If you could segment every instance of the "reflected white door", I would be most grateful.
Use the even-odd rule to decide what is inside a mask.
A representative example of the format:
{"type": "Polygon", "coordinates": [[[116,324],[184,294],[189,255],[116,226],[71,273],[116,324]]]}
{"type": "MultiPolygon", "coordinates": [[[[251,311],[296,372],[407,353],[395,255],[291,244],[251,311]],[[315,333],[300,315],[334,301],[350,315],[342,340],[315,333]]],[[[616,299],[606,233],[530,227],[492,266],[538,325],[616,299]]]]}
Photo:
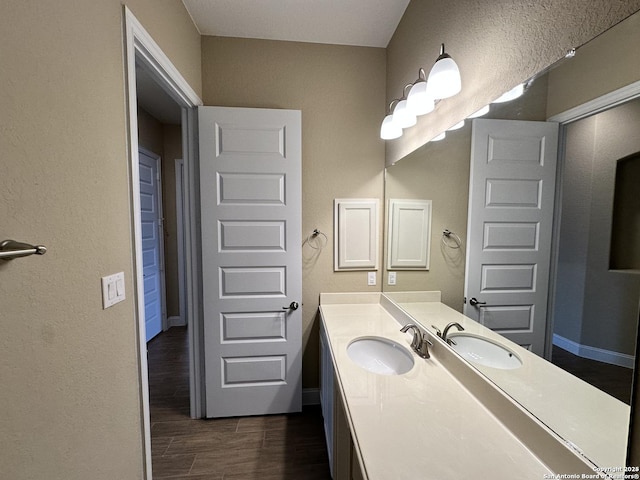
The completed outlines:
{"type": "Polygon", "coordinates": [[[302,320],[301,303],[301,111],[211,107],[199,107],[199,122],[203,296],[206,393],[206,417],[215,417],[266,414],[301,411],[302,320]]]}
{"type": "Polygon", "coordinates": [[[467,249],[467,264],[465,280],[465,314],[542,357],[544,353],[547,313],[547,306],[558,140],[558,123],[477,119],[473,122],[467,249]]]}
{"type": "Polygon", "coordinates": [[[162,230],[162,219],[159,156],[140,147],[139,154],[140,195],[142,244],[144,288],[145,316],[145,329],[147,342],[162,331],[164,311],[164,283],[162,278],[164,261],[162,230]]]}

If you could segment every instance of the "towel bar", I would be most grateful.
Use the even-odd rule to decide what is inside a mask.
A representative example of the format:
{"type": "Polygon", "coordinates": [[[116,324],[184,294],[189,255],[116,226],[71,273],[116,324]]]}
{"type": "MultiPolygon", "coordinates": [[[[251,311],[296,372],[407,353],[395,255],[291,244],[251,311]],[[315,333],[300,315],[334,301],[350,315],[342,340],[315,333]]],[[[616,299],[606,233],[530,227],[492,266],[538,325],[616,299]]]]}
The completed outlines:
{"type": "Polygon", "coordinates": [[[45,246],[41,245],[36,246],[25,243],[12,240],[5,240],[0,243],[0,259],[7,261],[15,258],[29,256],[35,254],[40,255],[44,255],[47,250],[45,246]]]}

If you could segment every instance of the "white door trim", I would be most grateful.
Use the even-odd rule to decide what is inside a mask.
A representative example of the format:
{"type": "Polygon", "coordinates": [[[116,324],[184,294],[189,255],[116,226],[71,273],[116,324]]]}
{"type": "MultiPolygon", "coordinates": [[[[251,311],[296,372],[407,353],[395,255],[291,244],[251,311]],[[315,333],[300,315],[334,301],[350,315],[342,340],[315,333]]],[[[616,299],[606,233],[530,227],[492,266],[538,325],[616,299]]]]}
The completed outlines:
{"type": "Polygon", "coordinates": [[[184,234],[185,225],[184,212],[185,205],[184,184],[184,163],[183,159],[175,159],[175,165],[176,211],[177,249],[178,276],[179,280],[178,285],[179,310],[180,324],[186,326],[186,282],[184,234]]]}
{"type": "Polygon", "coordinates": [[[585,118],[627,102],[640,96],[640,81],[638,81],[613,91],[591,100],[583,104],[550,117],[547,121],[557,122],[563,125],[585,118]]]}
{"type": "Polygon", "coordinates": [[[134,300],[137,329],[138,362],[141,405],[141,424],[144,458],[144,476],[147,480],[152,478],[148,369],[144,331],[144,296],[140,218],[137,104],[135,62],[137,57],[148,71],[159,81],[182,108],[183,154],[185,161],[187,180],[186,184],[188,200],[186,207],[185,232],[188,283],[187,287],[190,327],[190,364],[191,416],[201,416],[201,387],[198,381],[201,377],[200,354],[198,293],[197,260],[197,238],[194,212],[195,202],[195,150],[193,144],[195,128],[194,123],[195,116],[190,114],[202,101],[149,34],[128,8],[123,5],[124,29],[126,92],[128,127],[127,133],[130,182],[130,202],[134,282],[134,300]]]}
{"type": "Polygon", "coordinates": [[[547,309],[548,313],[547,330],[545,346],[545,358],[550,359],[553,345],[553,341],[555,301],[555,287],[557,275],[558,259],[558,250],[560,234],[559,228],[561,219],[562,197],[562,186],[564,178],[564,163],[566,132],[565,127],[571,123],[596,114],[640,97],[640,80],[584,103],[580,105],[550,117],[547,121],[554,121],[560,123],[559,137],[558,160],[556,178],[555,204],[554,209],[551,246],[551,260],[549,278],[549,296],[547,309]]]}

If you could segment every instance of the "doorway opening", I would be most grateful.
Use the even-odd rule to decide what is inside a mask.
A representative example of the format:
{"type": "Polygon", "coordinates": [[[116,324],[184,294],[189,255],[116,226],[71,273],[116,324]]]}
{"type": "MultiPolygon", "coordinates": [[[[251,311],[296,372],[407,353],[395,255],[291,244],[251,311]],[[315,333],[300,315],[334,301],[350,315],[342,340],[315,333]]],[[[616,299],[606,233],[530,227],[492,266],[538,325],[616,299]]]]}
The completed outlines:
{"type": "Polygon", "coordinates": [[[553,363],[626,403],[630,402],[639,313],[640,277],[635,269],[618,267],[611,263],[612,255],[621,251],[626,255],[634,245],[634,227],[628,218],[616,227],[616,199],[620,173],[616,168],[621,159],[632,157],[640,150],[640,143],[635,134],[640,124],[640,81],[551,119],[561,123],[562,149],[556,194],[556,224],[554,228],[554,251],[552,264],[548,350],[553,363]],[[616,248],[616,239],[622,240],[624,249],[616,248]]]}
{"type": "MultiPolygon", "coordinates": [[[[183,308],[183,318],[188,330],[189,396],[189,411],[191,417],[198,418],[203,416],[201,378],[201,343],[199,317],[198,246],[195,219],[196,198],[194,133],[196,120],[195,107],[202,105],[202,101],[127,7],[123,6],[125,30],[125,66],[127,93],[128,143],[130,178],[130,197],[132,224],[132,247],[134,262],[134,281],[136,312],[139,378],[141,405],[141,426],[143,441],[145,478],[152,478],[150,405],[149,398],[149,377],[145,325],[144,262],[142,243],[143,238],[141,216],[139,143],[139,103],[145,105],[147,109],[157,109],[163,101],[164,107],[157,110],[156,115],[164,109],[180,119],[177,128],[167,129],[167,137],[178,137],[181,142],[169,142],[168,151],[177,152],[171,154],[171,169],[164,170],[170,172],[173,167],[173,160],[181,158],[184,163],[180,202],[182,225],[177,226],[177,215],[173,213],[172,218],[176,220],[176,232],[180,229],[182,241],[181,250],[175,249],[175,256],[181,258],[185,274],[175,282],[183,282],[183,297],[180,301],[180,288],[175,287],[179,301],[183,308]]],[[[161,150],[165,151],[163,138],[161,150]]],[[[168,327],[170,322],[165,322],[163,327],[168,327]]]]}

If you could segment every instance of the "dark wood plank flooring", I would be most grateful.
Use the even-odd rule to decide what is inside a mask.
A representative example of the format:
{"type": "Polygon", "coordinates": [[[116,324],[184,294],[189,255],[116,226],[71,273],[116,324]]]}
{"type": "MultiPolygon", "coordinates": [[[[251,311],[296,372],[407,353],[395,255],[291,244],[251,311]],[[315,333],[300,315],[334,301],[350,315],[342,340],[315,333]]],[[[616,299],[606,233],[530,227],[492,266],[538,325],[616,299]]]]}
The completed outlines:
{"type": "Polygon", "coordinates": [[[629,405],[630,403],[633,369],[618,366],[580,357],[556,346],[553,346],[552,355],[552,363],[560,367],[577,377],[593,385],[629,405]]]}
{"type": "Polygon", "coordinates": [[[150,406],[152,446],[153,478],[161,479],[218,480],[305,480],[329,480],[330,476],[321,414],[319,406],[306,407],[298,414],[259,416],[203,420],[189,418],[189,400],[187,330],[183,327],[174,327],[148,342],[150,406]]]}

